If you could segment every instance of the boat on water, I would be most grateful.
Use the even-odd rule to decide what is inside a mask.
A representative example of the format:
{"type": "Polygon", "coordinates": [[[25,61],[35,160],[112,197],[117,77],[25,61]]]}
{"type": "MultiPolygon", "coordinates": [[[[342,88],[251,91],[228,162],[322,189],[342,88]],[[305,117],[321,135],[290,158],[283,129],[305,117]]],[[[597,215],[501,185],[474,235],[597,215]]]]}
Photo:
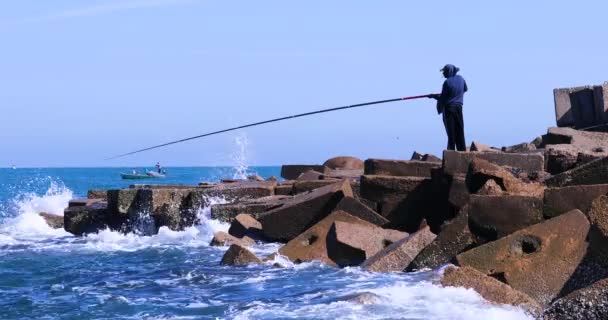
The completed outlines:
{"type": "Polygon", "coordinates": [[[144,173],[122,173],[120,174],[122,179],[158,179],[165,178],[165,174],[163,174],[153,171],[147,171],[144,173]]]}

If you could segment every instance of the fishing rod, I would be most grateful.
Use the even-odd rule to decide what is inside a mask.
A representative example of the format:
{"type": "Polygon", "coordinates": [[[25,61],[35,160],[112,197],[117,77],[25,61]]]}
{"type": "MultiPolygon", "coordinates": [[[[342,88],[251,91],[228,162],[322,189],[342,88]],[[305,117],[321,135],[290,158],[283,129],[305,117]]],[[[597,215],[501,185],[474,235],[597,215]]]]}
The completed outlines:
{"type": "Polygon", "coordinates": [[[106,160],[110,160],[146,151],[171,145],[187,141],[201,138],[236,130],[270,123],[307,116],[324,113],[347,109],[392,102],[425,98],[436,96],[436,94],[428,94],[426,95],[422,95],[405,97],[392,99],[382,100],[351,105],[320,110],[305,113],[282,117],[264,121],[243,125],[235,127],[212,132],[178,140],[157,145],[107,158],[106,160]]]}

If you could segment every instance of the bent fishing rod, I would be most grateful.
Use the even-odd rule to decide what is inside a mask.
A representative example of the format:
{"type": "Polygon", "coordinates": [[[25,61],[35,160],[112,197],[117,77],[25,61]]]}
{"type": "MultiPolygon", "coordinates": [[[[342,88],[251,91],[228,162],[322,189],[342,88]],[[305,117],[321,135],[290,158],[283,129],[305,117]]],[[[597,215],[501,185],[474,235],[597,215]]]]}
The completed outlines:
{"type": "Polygon", "coordinates": [[[122,154],[105,159],[106,160],[110,160],[138,153],[175,144],[201,138],[250,127],[252,127],[275,122],[313,115],[318,114],[354,108],[378,104],[400,101],[410,100],[438,96],[437,94],[429,94],[423,95],[405,97],[392,99],[382,100],[351,105],[320,110],[288,116],[268,120],[244,125],[221,130],[203,134],[178,140],[161,144],[122,154]]]}

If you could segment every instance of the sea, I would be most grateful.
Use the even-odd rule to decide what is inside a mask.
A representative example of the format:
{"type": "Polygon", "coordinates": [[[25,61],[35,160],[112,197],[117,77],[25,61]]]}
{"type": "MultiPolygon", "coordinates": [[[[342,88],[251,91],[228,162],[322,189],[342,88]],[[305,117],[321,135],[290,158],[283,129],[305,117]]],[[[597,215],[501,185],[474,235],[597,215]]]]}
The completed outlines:
{"type": "MultiPolygon", "coordinates": [[[[318,262],[295,264],[280,256],[264,264],[241,267],[220,266],[220,261],[227,247],[212,247],[208,245],[215,231],[227,231],[229,225],[209,218],[210,207],[199,209],[200,224],[181,231],[173,231],[162,227],[157,235],[123,234],[107,230],[77,238],[64,230],[50,228],[37,213],[46,212],[61,215],[71,198],[85,197],[88,189],[126,188],[133,182],[120,179],[120,172],[130,172],[132,168],[2,168],[0,172],[0,319],[332,319],[533,319],[516,307],[488,303],[471,289],[443,287],[435,284],[442,270],[431,270],[413,273],[371,273],[356,267],[340,269],[328,267],[318,262]],[[374,299],[358,301],[352,297],[370,292],[374,299]]],[[[221,178],[240,178],[253,173],[266,177],[279,175],[280,167],[217,167],[167,168],[167,178],[159,181],[172,184],[196,184],[203,181],[217,181],[221,178]]],[[[281,244],[257,244],[250,249],[260,257],[276,252],[281,244]]],[[[211,199],[212,203],[223,203],[224,199],[211,199]]]]}

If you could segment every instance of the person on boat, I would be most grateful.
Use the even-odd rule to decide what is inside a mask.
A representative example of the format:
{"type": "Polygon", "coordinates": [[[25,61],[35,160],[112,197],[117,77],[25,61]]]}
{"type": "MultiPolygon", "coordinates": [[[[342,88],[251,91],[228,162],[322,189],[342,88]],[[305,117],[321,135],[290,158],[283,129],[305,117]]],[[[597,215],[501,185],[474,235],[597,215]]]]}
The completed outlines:
{"type": "Polygon", "coordinates": [[[137,170],[135,169],[133,169],[132,172],[133,176],[134,175],[138,174],[137,170]]]}
{"type": "Polygon", "coordinates": [[[464,123],[462,110],[463,104],[464,93],[468,91],[467,83],[462,76],[458,75],[459,68],[451,64],[447,64],[440,70],[446,79],[443,84],[442,90],[441,94],[432,95],[428,96],[437,100],[437,110],[439,114],[443,114],[443,120],[448,138],[447,149],[451,150],[466,151],[466,144],[464,132],[464,123]]]}
{"type": "Polygon", "coordinates": [[[160,174],[162,174],[162,170],[161,166],[159,162],[158,161],[156,165],[155,168],[156,166],[156,171],[160,174]]]}

